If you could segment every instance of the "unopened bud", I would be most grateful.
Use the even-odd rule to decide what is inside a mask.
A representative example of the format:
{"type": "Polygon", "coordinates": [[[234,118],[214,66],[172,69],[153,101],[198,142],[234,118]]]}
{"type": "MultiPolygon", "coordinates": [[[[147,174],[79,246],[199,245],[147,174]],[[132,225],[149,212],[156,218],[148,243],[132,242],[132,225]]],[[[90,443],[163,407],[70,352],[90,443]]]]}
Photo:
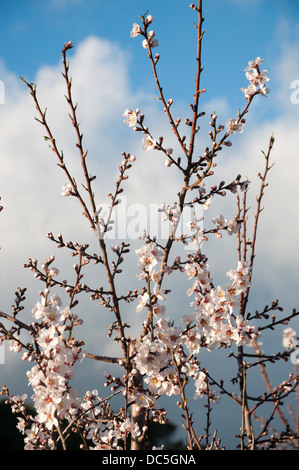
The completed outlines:
{"type": "Polygon", "coordinates": [[[65,43],[64,46],[64,51],[65,51],[74,47],[73,44],[73,42],[71,41],[69,41],[65,43]]]}
{"type": "Polygon", "coordinates": [[[146,19],[146,23],[147,25],[153,22],[153,18],[154,19],[152,15],[148,15],[146,19]]]}

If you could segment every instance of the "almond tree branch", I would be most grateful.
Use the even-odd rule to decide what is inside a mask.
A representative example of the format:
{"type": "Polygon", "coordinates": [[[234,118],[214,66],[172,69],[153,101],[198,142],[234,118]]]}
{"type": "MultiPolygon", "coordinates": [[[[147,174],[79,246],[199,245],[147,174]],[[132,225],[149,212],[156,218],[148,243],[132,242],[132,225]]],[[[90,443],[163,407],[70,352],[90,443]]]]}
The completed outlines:
{"type": "Polygon", "coordinates": [[[46,119],[46,111],[42,112],[41,108],[38,101],[36,93],[36,85],[27,83],[22,77],[22,79],[30,90],[41,119],[37,119],[45,128],[47,132],[48,138],[51,142],[50,148],[54,151],[59,161],[59,165],[64,171],[68,180],[72,187],[75,195],[79,200],[84,210],[84,214],[88,219],[93,230],[97,235],[101,249],[103,262],[112,294],[113,304],[113,308],[118,324],[121,339],[121,343],[125,356],[128,357],[127,346],[123,324],[121,318],[118,299],[116,292],[113,275],[110,268],[106,246],[102,235],[99,228],[97,212],[94,197],[91,186],[91,182],[93,178],[89,176],[86,164],[86,158],[87,152],[84,151],[82,142],[83,136],[80,132],[78,121],[76,115],[76,110],[77,106],[74,106],[71,93],[71,80],[69,79],[68,72],[69,67],[66,61],[66,52],[69,48],[66,43],[62,52],[64,68],[64,73],[62,74],[65,79],[68,93],[67,99],[72,111],[72,123],[76,131],[78,141],[77,144],[81,157],[81,161],[87,186],[87,191],[89,195],[92,207],[93,217],[90,213],[83,199],[78,190],[77,185],[68,170],[64,162],[63,154],[59,152],[56,143],[46,119]]]}
{"type": "MultiPolygon", "coordinates": [[[[251,249],[249,265],[250,270],[248,278],[249,284],[245,293],[242,297],[242,302],[241,313],[244,318],[248,301],[250,289],[250,285],[252,278],[252,273],[254,260],[256,255],[255,252],[256,248],[257,232],[260,213],[261,213],[263,209],[261,205],[264,194],[264,190],[267,185],[266,180],[269,170],[272,168],[273,164],[271,166],[269,163],[270,156],[274,143],[274,138],[275,137],[271,136],[269,143],[267,154],[264,152],[262,152],[265,158],[265,167],[263,175],[259,175],[261,179],[260,193],[257,199],[257,207],[255,217],[253,233],[251,244],[251,249]]],[[[244,240],[244,251],[246,244],[246,240],[244,240]]]]}
{"type": "Polygon", "coordinates": [[[37,109],[41,119],[37,118],[35,119],[42,124],[45,128],[47,133],[47,140],[51,140],[50,148],[56,155],[59,161],[59,165],[65,173],[67,178],[73,189],[73,194],[77,197],[81,204],[83,208],[83,214],[89,221],[93,230],[95,230],[95,225],[92,217],[78,189],[77,185],[68,170],[64,162],[63,153],[58,150],[56,142],[53,136],[46,119],[46,108],[44,112],[43,112],[38,101],[36,93],[36,85],[32,83],[27,83],[25,79],[21,77],[22,81],[26,84],[30,91],[31,96],[32,96],[37,109]]]}
{"type": "Polygon", "coordinates": [[[156,64],[158,58],[154,58],[152,53],[151,42],[148,36],[147,31],[148,26],[146,23],[145,18],[143,15],[142,18],[144,28],[144,32],[143,34],[147,42],[148,55],[151,62],[152,66],[153,73],[159,94],[159,97],[164,107],[164,110],[168,118],[172,128],[172,130],[176,137],[181,147],[185,154],[187,154],[187,150],[183,140],[180,135],[179,130],[178,132],[178,127],[175,122],[170,111],[170,105],[166,101],[163,93],[163,89],[161,85],[158,77],[156,64]]]}
{"type": "Polygon", "coordinates": [[[62,52],[63,63],[64,69],[64,73],[62,75],[65,79],[67,90],[67,95],[66,99],[71,109],[71,116],[72,124],[75,129],[77,137],[77,142],[76,146],[79,150],[81,158],[81,162],[82,166],[87,187],[86,188],[89,195],[91,205],[94,219],[93,220],[93,228],[98,227],[98,216],[95,203],[94,195],[91,186],[91,181],[95,179],[95,177],[91,177],[88,172],[86,161],[87,151],[84,151],[83,146],[83,135],[80,131],[79,125],[76,114],[77,104],[74,106],[71,91],[72,82],[69,76],[69,65],[66,59],[66,53],[67,49],[65,46],[62,52]]]}
{"type": "Polygon", "coordinates": [[[202,31],[202,27],[204,20],[202,13],[202,2],[199,0],[197,9],[198,13],[198,25],[196,26],[197,32],[197,44],[196,67],[195,89],[194,96],[194,103],[192,107],[193,111],[193,116],[191,128],[191,133],[188,154],[189,161],[190,159],[191,161],[194,150],[194,146],[195,138],[197,130],[198,112],[198,107],[200,95],[200,80],[202,69],[201,63],[202,47],[202,39],[205,31],[202,31]]]}

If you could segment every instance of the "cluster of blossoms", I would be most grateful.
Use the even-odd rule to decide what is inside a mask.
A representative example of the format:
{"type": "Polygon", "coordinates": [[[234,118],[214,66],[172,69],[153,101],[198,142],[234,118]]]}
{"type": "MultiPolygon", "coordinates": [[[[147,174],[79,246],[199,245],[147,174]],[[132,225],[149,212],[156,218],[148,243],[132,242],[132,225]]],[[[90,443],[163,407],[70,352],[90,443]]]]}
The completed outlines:
{"type": "MultiPolygon", "coordinates": [[[[137,126],[138,122],[138,115],[140,114],[140,110],[138,109],[137,108],[134,112],[132,109],[126,108],[124,111],[123,115],[124,119],[124,123],[133,128],[134,132],[141,129],[137,126]]],[[[155,139],[153,138],[148,134],[146,134],[142,141],[142,148],[143,150],[148,151],[155,149],[157,144],[155,139]]],[[[143,114],[140,118],[142,122],[144,117],[143,114]]],[[[143,133],[148,131],[144,128],[143,133]]]]}
{"type": "MultiPolygon", "coordinates": [[[[131,38],[136,37],[141,34],[141,35],[145,36],[145,38],[142,42],[142,46],[146,49],[150,48],[154,48],[158,46],[159,44],[158,40],[154,38],[155,36],[155,32],[151,30],[147,34],[147,35],[143,32],[141,28],[137,23],[133,23],[133,25],[130,34],[131,38]]],[[[146,31],[148,27],[153,21],[153,17],[152,15],[148,15],[145,20],[145,29],[146,31]]]]}
{"type": "MultiPolygon", "coordinates": [[[[86,440],[90,442],[89,449],[116,449],[121,449],[121,441],[128,432],[137,437],[140,433],[138,426],[125,416],[120,416],[116,419],[105,402],[99,398],[97,390],[87,392],[82,400],[78,397],[77,389],[71,386],[70,382],[74,375],[74,368],[76,364],[81,363],[85,355],[80,344],[73,339],[66,339],[66,321],[71,315],[69,308],[61,309],[61,300],[56,294],[46,303],[47,292],[43,292],[42,301],[37,303],[32,312],[35,321],[32,325],[35,338],[36,351],[30,350],[23,353],[23,360],[36,363],[27,374],[29,382],[33,389],[32,398],[36,412],[35,416],[25,414],[25,402],[27,398],[27,394],[20,396],[11,396],[9,401],[14,413],[22,413],[26,418],[18,417],[19,422],[17,427],[24,436],[25,450],[44,449],[51,449],[55,447],[53,436],[59,429],[61,435],[61,422],[68,422],[70,426],[83,430],[86,440]]],[[[10,351],[21,352],[26,347],[15,339],[10,341],[10,351]]],[[[81,324],[83,323],[72,316],[73,324],[81,324]]]]}
{"type": "Polygon", "coordinates": [[[246,77],[250,83],[247,88],[242,88],[241,90],[245,95],[245,99],[250,99],[254,95],[258,93],[265,97],[270,91],[266,86],[266,83],[270,80],[267,70],[260,70],[260,65],[265,61],[258,56],[255,60],[249,61],[248,66],[244,69],[246,77]]]}
{"type": "MultiPolygon", "coordinates": [[[[70,308],[61,309],[61,299],[55,295],[46,303],[47,292],[43,292],[42,302],[37,303],[32,312],[36,321],[31,325],[35,334],[36,351],[26,351],[23,355],[23,359],[36,363],[27,374],[29,382],[33,389],[34,393],[32,397],[37,415],[31,418],[31,425],[29,429],[24,419],[20,419],[18,428],[25,434],[25,449],[50,448],[53,444],[51,432],[59,427],[59,421],[64,419],[71,420],[76,413],[80,402],[76,389],[70,386],[70,381],[74,375],[74,365],[81,362],[84,356],[80,346],[73,342],[67,342],[65,338],[65,322],[70,316],[70,308]]],[[[19,353],[23,347],[15,340],[11,340],[10,349],[19,353]]],[[[54,267],[52,276],[56,271],[54,267]]]]}
{"type": "Polygon", "coordinates": [[[181,210],[177,202],[172,203],[174,204],[169,205],[164,203],[159,207],[158,211],[164,213],[163,220],[165,221],[169,220],[172,225],[176,225],[180,219],[181,215],[181,210]]]}
{"type": "Polygon", "coordinates": [[[210,278],[208,264],[195,256],[186,266],[186,271],[188,275],[189,279],[193,281],[192,287],[186,293],[194,298],[190,305],[194,307],[194,319],[198,336],[197,342],[209,350],[223,345],[230,346],[234,342],[237,346],[246,345],[250,346],[258,334],[258,329],[240,315],[234,315],[234,308],[238,308],[240,295],[245,292],[249,285],[248,279],[249,269],[246,263],[239,261],[236,270],[230,270],[227,274],[232,281],[223,287],[219,286],[215,289],[210,278]]]}
{"type": "Polygon", "coordinates": [[[120,416],[116,419],[113,415],[113,413],[109,408],[109,404],[100,398],[96,389],[92,391],[87,391],[82,401],[80,409],[81,415],[84,415],[85,429],[86,439],[92,442],[93,446],[88,448],[91,450],[123,450],[121,443],[124,439],[125,435],[129,433],[134,437],[138,437],[141,433],[137,424],[133,423],[131,419],[120,416]]]}
{"type": "MultiPolygon", "coordinates": [[[[148,391],[153,401],[155,397],[165,395],[169,396],[181,394],[181,389],[179,375],[182,374],[191,378],[194,380],[195,391],[194,398],[196,399],[207,394],[211,400],[216,401],[218,398],[215,392],[208,385],[208,380],[205,372],[201,370],[199,362],[195,359],[188,359],[184,351],[184,345],[194,353],[194,343],[196,340],[193,329],[188,330],[178,327],[173,326],[172,322],[167,318],[159,318],[155,327],[155,336],[153,340],[150,334],[146,335],[136,348],[136,354],[134,361],[137,369],[144,377],[144,382],[148,387],[148,391]]],[[[154,402],[149,405],[143,404],[144,408],[152,408],[154,402]]]]}
{"type": "Polygon", "coordinates": [[[239,232],[240,228],[240,223],[237,219],[236,217],[228,222],[227,221],[222,214],[219,214],[219,215],[212,220],[212,221],[216,226],[217,230],[216,234],[217,238],[221,238],[222,236],[219,230],[224,229],[226,229],[227,232],[230,236],[239,232]]]}
{"type": "MultiPolygon", "coordinates": [[[[244,69],[246,77],[250,82],[248,88],[241,88],[241,90],[245,95],[245,99],[250,100],[255,94],[260,94],[265,97],[271,91],[266,87],[266,83],[270,80],[267,70],[260,70],[260,65],[265,61],[258,56],[255,60],[249,61],[248,66],[244,69]]],[[[244,119],[238,119],[230,118],[226,123],[226,130],[228,135],[239,133],[243,133],[243,128],[245,121],[244,119]]]]}
{"type": "MultiPolygon", "coordinates": [[[[223,287],[219,286],[215,288],[210,277],[209,268],[205,258],[198,249],[195,255],[188,254],[188,261],[185,265],[185,271],[192,285],[187,291],[188,296],[193,298],[189,305],[194,309],[192,313],[181,317],[186,327],[177,327],[165,315],[165,307],[158,304],[152,305],[150,292],[146,291],[140,297],[137,312],[141,311],[144,307],[151,309],[156,320],[153,331],[149,331],[136,348],[135,365],[138,370],[144,376],[144,381],[148,386],[149,393],[159,396],[165,394],[169,396],[179,394],[180,390],[178,372],[194,379],[195,388],[195,399],[207,394],[212,399],[217,400],[215,393],[209,386],[207,378],[196,357],[202,347],[210,351],[215,348],[223,346],[229,347],[233,344],[240,346],[245,345],[250,346],[259,334],[258,329],[240,315],[234,314],[234,310],[239,308],[240,296],[250,285],[248,278],[250,271],[246,263],[239,261],[236,269],[230,270],[227,274],[231,281],[223,287]]],[[[138,266],[143,272],[139,277],[144,278],[149,274],[151,280],[159,281],[159,275],[155,270],[161,258],[162,252],[152,242],[135,251],[138,257],[138,266]]],[[[196,222],[190,226],[196,233],[195,238],[197,242],[200,231],[196,222]]],[[[228,223],[219,216],[215,222],[219,226],[228,223]]],[[[153,296],[159,295],[159,284],[154,284],[153,296]]],[[[164,300],[163,294],[159,299],[164,300]]]]}

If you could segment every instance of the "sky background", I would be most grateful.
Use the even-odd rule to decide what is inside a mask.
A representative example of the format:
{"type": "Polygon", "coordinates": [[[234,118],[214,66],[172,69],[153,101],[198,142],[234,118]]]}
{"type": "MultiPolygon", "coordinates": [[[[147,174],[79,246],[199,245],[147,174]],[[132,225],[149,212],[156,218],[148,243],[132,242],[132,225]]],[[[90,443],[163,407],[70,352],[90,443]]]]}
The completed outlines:
{"type": "MultiPolygon", "coordinates": [[[[36,121],[33,101],[20,77],[37,84],[41,106],[46,107],[49,124],[75,176],[81,181],[79,156],[75,148],[75,136],[69,122],[61,63],[61,50],[66,41],[73,41],[75,47],[68,53],[74,100],[79,102],[78,114],[91,173],[98,175],[94,186],[98,205],[107,203],[107,192],[113,191],[123,150],[137,156],[126,187],[125,208],[137,202],[147,208],[152,204],[173,203],[180,186],[180,176],[173,167],[166,169],[160,154],[142,152],[141,134],[135,133],[124,124],[122,114],[125,108],[140,108],[153,135],[162,137],[178,152],[159,102],[146,52],[141,45],[141,37],[130,38],[131,26],[147,11],[155,17],[152,27],[159,42],[159,76],[166,98],[174,99],[173,110],[182,120],[190,116],[189,104],[193,97],[196,44],[195,15],[185,0],[164,1],[152,0],[103,1],[99,0],[15,0],[15,2],[1,2],[0,55],[0,78],[5,86],[5,103],[0,105],[0,194],[2,203],[0,245],[0,283],[1,309],[9,312],[17,285],[29,288],[23,318],[29,320],[41,286],[22,265],[31,257],[43,261],[51,254],[55,254],[62,278],[73,278],[73,259],[47,239],[47,232],[62,233],[66,240],[90,243],[97,250],[96,244],[74,201],[60,196],[65,179],[43,137],[44,131],[36,121]]],[[[233,147],[221,151],[214,180],[230,182],[240,173],[251,181],[250,202],[254,213],[256,195],[259,189],[258,172],[265,168],[261,150],[267,150],[270,136],[276,137],[271,160],[276,163],[269,174],[269,186],[266,191],[259,235],[250,308],[260,310],[277,297],[287,313],[298,306],[298,181],[299,171],[298,138],[299,94],[294,87],[299,88],[299,5],[297,1],[254,0],[250,2],[239,0],[209,0],[204,3],[204,30],[201,87],[207,90],[201,99],[201,110],[205,112],[197,142],[199,156],[208,143],[209,116],[215,110],[221,124],[245,107],[244,95],[239,89],[248,85],[244,70],[250,60],[261,56],[271,79],[269,96],[255,99],[247,116],[243,134],[232,136],[233,147]]],[[[88,351],[100,354],[115,354],[114,345],[105,340],[105,331],[111,320],[106,312],[99,315],[98,306],[84,300],[80,304],[85,325],[79,333],[86,342],[88,351]]],[[[213,278],[216,284],[226,283],[225,273],[236,265],[236,240],[224,236],[222,240],[210,239],[206,249],[213,278]]],[[[10,385],[14,394],[27,392],[26,365],[17,357],[5,352],[5,365],[0,365],[1,382],[10,385]]],[[[103,365],[89,363],[75,380],[81,394],[87,389],[101,388],[103,365]]],[[[228,220],[235,215],[235,199],[230,196],[214,202],[206,221],[221,212],[228,220]]],[[[119,277],[121,289],[138,288],[133,250],[128,260],[128,276],[119,277]]],[[[240,417],[228,405],[222,415],[215,412],[216,426],[222,428],[228,417],[237,431],[240,417]]],[[[224,357],[224,363],[217,359],[205,358],[216,375],[225,368],[234,375],[234,364],[224,357]]],[[[281,349],[281,327],[269,338],[263,339],[266,352],[281,349]]],[[[189,307],[187,300],[169,300],[175,319],[189,307]]],[[[289,363],[273,370],[273,383],[288,375],[293,365],[289,363]]],[[[233,445],[225,424],[220,436],[227,445],[233,445]]],[[[126,315],[137,325],[135,308],[130,307],[126,315]]],[[[89,275],[92,283],[99,273],[92,267],[89,275]]],[[[174,289],[185,284],[173,277],[174,289]]],[[[291,325],[298,329],[298,320],[291,325]]],[[[172,413],[180,420],[178,411],[172,413]]]]}

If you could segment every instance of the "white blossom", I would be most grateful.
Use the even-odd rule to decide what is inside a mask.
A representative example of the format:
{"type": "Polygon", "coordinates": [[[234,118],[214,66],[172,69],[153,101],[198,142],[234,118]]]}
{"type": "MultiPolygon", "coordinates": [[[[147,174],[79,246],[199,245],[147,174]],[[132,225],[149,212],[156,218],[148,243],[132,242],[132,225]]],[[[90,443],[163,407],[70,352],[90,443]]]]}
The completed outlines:
{"type": "Polygon", "coordinates": [[[142,142],[143,144],[142,149],[148,151],[155,149],[156,143],[155,139],[154,139],[148,135],[147,135],[143,138],[142,142]]]}
{"type": "Polygon", "coordinates": [[[137,37],[141,32],[141,28],[138,24],[134,22],[131,30],[130,35],[132,38],[135,37],[137,37]]]}
{"type": "Polygon", "coordinates": [[[293,328],[289,327],[283,330],[283,339],[282,343],[284,348],[289,348],[293,347],[294,342],[296,339],[296,332],[293,328]]]}
{"type": "Polygon", "coordinates": [[[123,115],[125,118],[124,123],[128,124],[129,127],[133,127],[136,125],[137,121],[137,115],[135,111],[134,113],[131,109],[127,108],[126,108],[123,114],[123,115]]]}
{"type": "Polygon", "coordinates": [[[61,195],[66,197],[71,195],[73,191],[73,189],[70,183],[66,183],[62,188],[62,190],[61,195]]]}
{"type": "Polygon", "coordinates": [[[243,131],[243,124],[242,122],[238,122],[236,119],[230,118],[226,123],[227,133],[231,135],[231,134],[238,133],[242,133],[243,131]]]}

